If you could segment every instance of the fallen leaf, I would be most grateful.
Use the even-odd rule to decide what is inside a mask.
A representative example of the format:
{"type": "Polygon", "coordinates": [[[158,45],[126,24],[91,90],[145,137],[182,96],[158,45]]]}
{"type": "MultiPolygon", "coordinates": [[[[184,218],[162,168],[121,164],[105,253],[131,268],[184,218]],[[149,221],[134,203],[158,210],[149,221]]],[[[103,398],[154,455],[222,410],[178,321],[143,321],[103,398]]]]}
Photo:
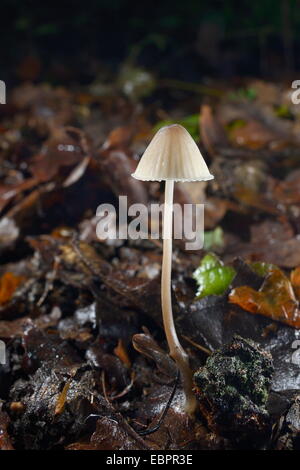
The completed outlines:
{"type": "Polygon", "coordinates": [[[114,352],[117,357],[121,360],[126,367],[130,368],[131,366],[131,362],[128,355],[126,348],[122,339],[119,339],[116,348],[114,348],[114,352]]]}
{"type": "Polygon", "coordinates": [[[71,128],[59,128],[54,130],[49,138],[44,144],[38,155],[36,155],[32,161],[31,170],[34,176],[38,181],[43,182],[49,181],[56,177],[65,179],[65,186],[70,185],[82,176],[88,164],[81,162],[86,162],[88,155],[88,146],[83,132],[77,129],[71,128]],[[74,169],[79,167],[76,173],[74,169]]]}
{"type": "Polygon", "coordinates": [[[70,381],[64,385],[64,386],[62,391],[58,397],[55,408],[54,413],[56,415],[60,414],[64,411],[67,397],[67,394],[70,387],[70,381]]]}
{"type": "Polygon", "coordinates": [[[291,283],[293,287],[294,292],[298,300],[300,301],[300,267],[298,267],[292,271],[290,275],[291,283]]]}
{"type": "Polygon", "coordinates": [[[200,132],[203,143],[208,152],[212,155],[216,154],[217,149],[230,146],[226,135],[224,129],[218,120],[213,114],[212,108],[207,105],[203,105],[201,109],[200,128],[200,132]]]}
{"type": "Polygon", "coordinates": [[[231,138],[234,144],[246,147],[253,150],[258,150],[266,147],[278,139],[277,135],[269,130],[257,121],[252,120],[252,121],[247,122],[244,126],[233,129],[231,133],[231,138]]]}
{"type": "Polygon", "coordinates": [[[278,268],[272,268],[267,275],[261,287],[258,291],[248,286],[243,286],[233,289],[229,295],[229,301],[240,306],[240,307],[249,312],[266,316],[274,320],[285,323],[296,328],[300,328],[300,316],[299,305],[294,293],[291,283],[284,273],[278,268]]]}
{"type": "Polygon", "coordinates": [[[96,430],[91,437],[90,443],[93,449],[98,450],[144,450],[148,448],[147,444],[139,437],[125,420],[107,417],[103,417],[97,421],[96,430]]]}
{"type": "Polygon", "coordinates": [[[3,305],[10,301],[15,291],[19,285],[23,282],[24,278],[21,276],[14,275],[14,274],[10,272],[6,272],[0,279],[0,304],[3,305]]]}

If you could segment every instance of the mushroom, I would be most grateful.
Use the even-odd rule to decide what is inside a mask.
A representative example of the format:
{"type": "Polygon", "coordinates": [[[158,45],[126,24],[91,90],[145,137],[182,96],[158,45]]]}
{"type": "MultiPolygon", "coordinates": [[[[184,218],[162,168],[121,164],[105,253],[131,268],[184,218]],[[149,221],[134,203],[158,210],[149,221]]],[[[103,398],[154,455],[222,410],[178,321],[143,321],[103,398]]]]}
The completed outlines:
{"type": "Polygon", "coordinates": [[[144,181],[165,181],[165,198],[163,224],[163,252],[161,286],[161,297],[164,328],[169,348],[169,354],[175,361],[180,371],[185,395],[185,410],[190,414],[194,413],[196,406],[196,400],[192,391],[192,372],[189,365],[188,355],[180,344],[175,328],[172,309],[171,288],[172,248],[173,202],[174,182],[204,181],[213,179],[201,154],[195,142],[185,128],[177,124],[173,124],[162,128],[156,133],[143,155],[132,177],[144,181]]]}

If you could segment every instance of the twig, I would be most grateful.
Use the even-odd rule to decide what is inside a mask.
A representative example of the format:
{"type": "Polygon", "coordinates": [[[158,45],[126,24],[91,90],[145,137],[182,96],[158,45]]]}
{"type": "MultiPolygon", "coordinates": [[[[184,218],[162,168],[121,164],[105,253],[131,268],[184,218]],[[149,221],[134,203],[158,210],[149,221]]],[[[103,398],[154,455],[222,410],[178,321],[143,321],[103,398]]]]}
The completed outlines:
{"type": "Polygon", "coordinates": [[[111,404],[109,398],[107,394],[105,382],[105,372],[103,369],[101,372],[101,381],[103,393],[104,397],[107,402],[107,403],[111,404]]]}
{"type": "Polygon", "coordinates": [[[37,303],[39,307],[43,304],[47,297],[50,292],[53,288],[55,279],[57,274],[58,268],[60,262],[57,256],[54,259],[53,267],[52,271],[48,274],[45,284],[44,290],[40,298],[37,303]]]}
{"type": "Polygon", "coordinates": [[[111,401],[118,399],[122,397],[128,393],[132,387],[134,382],[135,377],[134,374],[132,374],[130,383],[118,394],[114,396],[110,396],[109,399],[111,401]]]}
{"type": "Polygon", "coordinates": [[[157,424],[152,428],[140,431],[137,433],[141,436],[143,436],[151,434],[157,431],[161,425],[169,409],[175,394],[179,380],[180,372],[178,368],[176,378],[172,391],[165,407],[158,420],[157,424]]]}
{"type": "Polygon", "coordinates": [[[191,339],[188,337],[184,335],[182,335],[182,337],[196,348],[202,351],[203,352],[208,355],[210,355],[213,353],[210,350],[199,344],[195,342],[191,339]]]}
{"type": "Polygon", "coordinates": [[[220,97],[224,94],[224,91],[210,87],[197,83],[191,83],[183,81],[171,79],[164,79],[159,82],[159,86],[169,88],[180,89],[186,91],[190,91],[196,93],[213,96],[220,97]]]}

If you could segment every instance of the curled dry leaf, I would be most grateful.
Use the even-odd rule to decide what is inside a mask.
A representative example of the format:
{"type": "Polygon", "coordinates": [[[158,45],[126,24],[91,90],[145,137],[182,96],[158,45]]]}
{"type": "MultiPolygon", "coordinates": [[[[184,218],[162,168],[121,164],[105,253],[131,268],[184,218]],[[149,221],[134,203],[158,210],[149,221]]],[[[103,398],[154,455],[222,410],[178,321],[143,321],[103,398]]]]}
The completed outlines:
{"type": "Polygon", "coordinates": [[[203,105],[201,108],[200,133],[204,145],[207,150],[212,156],[217,153],[218,149],[228,147],[229,143],[223,127],[221,125],[217,117],[214,115],[211,107],[207,105],[203,105]]]}
{"type": "Polygon", "coordinates": [[[131,143],[133,137],[135,132],[135,129],[131,126],[119,126],[111,131],[103,145],[103,149],[120,149],[124,148],[127,149],[131,143]]]}

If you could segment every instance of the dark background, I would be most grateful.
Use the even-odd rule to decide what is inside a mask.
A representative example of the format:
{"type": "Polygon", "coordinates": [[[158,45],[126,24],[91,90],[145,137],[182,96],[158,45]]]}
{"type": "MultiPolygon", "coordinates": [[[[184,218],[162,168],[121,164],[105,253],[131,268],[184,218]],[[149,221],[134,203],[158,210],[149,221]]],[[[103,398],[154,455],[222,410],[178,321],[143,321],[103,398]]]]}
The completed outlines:
{"type": "Polygon", "coordinates": [[[206,76],[228,79],[237,76],[256,76],[278,78],[290,75],[300,67],[298,50],[300,38],[300,0],[223,1],[213,0],[165,0],[158,2],[146,0],[138,2],[123,0],[95,0],[45,3],[37,0],[29,1],[1,0],[1,48],[0,61],[1,79],[16,81],[31,79],[36,81],[45,80],[55,83],[89,83],[99,73],[115,73],[121,63],[129,59],[162,77],[191,81],[200,81],[206,76]]]}

